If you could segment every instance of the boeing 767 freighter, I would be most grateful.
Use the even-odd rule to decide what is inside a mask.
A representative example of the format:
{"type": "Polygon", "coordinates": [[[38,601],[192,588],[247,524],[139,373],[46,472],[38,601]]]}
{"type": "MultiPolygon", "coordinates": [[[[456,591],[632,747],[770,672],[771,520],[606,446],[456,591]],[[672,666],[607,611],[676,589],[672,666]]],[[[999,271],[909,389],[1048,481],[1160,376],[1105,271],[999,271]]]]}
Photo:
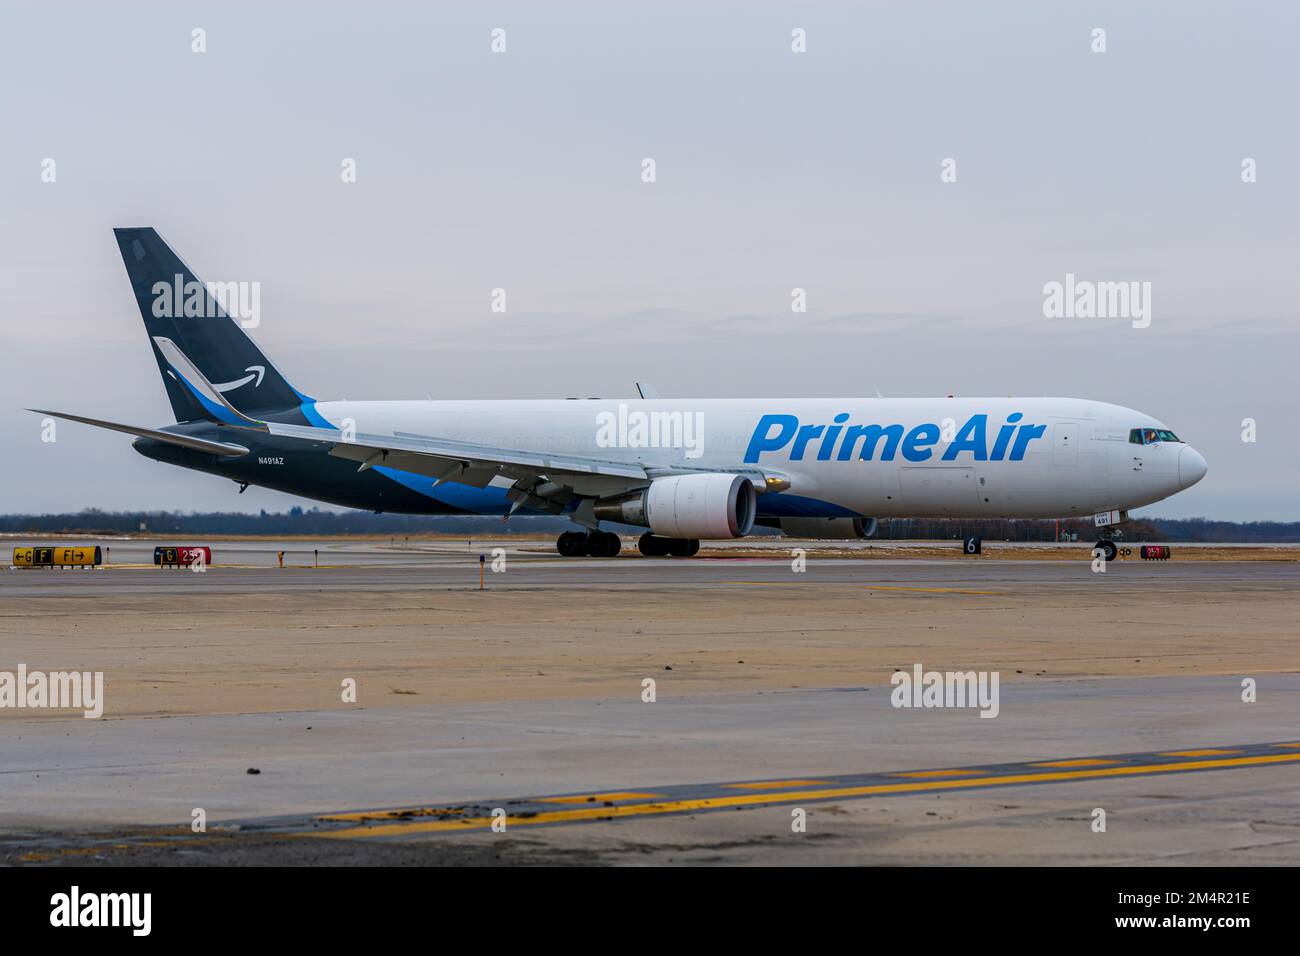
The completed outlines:
{"type": "Polygon", "coordinates": [[[645,556],[693,555],[701,539],[742,538],[758,523],[804,538],[870,537],[879,517],[1094,517],[1107,560],[1116,554],[1108,532],[1133,509],[1162,500],[1198,482],[1208,469],[1204,458],[1163,423],[1140,411],[1097,401],[1065,398],[813,399],[661,399],[644,389],[638,400],[319,401],[294,388],[153,228],[122,228],[114,232],[177,423],[150,429],[57,412],[40,412],[138,436],[133,447],[148,458],[251,484],[348,507],[399,513],[566,516],[580,529],[560,534],[556,547],[563,556],[613,556],[621,549],[619,536],[601,529],[602,522],[645,527],[639,546],[645,556]]]}

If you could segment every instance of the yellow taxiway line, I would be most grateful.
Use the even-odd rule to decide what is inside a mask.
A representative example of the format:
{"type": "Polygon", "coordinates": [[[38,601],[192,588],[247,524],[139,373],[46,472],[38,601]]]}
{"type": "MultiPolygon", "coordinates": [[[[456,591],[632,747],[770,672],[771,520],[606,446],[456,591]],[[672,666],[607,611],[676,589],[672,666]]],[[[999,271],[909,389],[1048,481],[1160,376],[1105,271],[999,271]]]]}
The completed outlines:
{"type": "MultiPolygon", "coordinates": [[[[746,794],[729,794],[703,798],[547,811],[504,817],[508,827],[630,818],[653,815],[802,801],[813,801],[941,790],[1136,776],[1152,773],[1166,773],[1300,762],[1300,752],[1164,763],[946,779],[931,779],[887,784],[746,794]]],[[[479,817],[445,820],[424,820],[303,833],[297,836],[348,839],[409,835],[422,833],[487,829],[493,825],[494,817],[479,817]]]]}

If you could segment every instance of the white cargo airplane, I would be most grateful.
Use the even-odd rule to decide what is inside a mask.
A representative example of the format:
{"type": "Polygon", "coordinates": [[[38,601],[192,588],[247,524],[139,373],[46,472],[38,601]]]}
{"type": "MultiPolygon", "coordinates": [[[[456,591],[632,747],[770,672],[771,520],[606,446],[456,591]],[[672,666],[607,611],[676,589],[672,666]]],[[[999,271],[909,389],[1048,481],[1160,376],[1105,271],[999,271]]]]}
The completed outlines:
{"type": "Polygon", "coordinates": [[[1135,508],[1159,501],[1193,485],[1207,473],[1206,460],[1165,425],[1140,411],[1095,401],[1063,398],[817,399],[688,399],[488,401],[318,401],[293,388],[151,227],[114,230],[177,422],[154,430],[57,412],[41,412],[139,436],[133,446],[149,458],[253,484],[349,507],[405,513],[568,516],[581,530],[561,534],[556,545],[563,556],[614,556],[621,542],[600,523],[613,522],[644,527],[639,549],[647,556],[695,554],[701,540],[749,535],[756,522],[802,538],[868,537],[881,517],[1094,517],[1107,560],[1116,554],[1109,530],[1135,508]]]}

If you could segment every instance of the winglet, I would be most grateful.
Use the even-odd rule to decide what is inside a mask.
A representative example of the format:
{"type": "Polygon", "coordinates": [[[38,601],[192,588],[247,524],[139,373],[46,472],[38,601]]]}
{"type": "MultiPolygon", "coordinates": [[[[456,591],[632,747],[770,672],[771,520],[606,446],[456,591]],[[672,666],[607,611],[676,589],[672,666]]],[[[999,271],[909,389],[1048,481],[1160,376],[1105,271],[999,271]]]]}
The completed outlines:
{"type": "Polygon", "coordinates": [[[188,388],[210,419],[222,424],[265,429],[265,422],[248,417],[234,407],[212,384],[171,339],[163,336],[154,336],[153,341],[184,386],[188,388]]]}
{"type": "Polygon", "coordinates": [[[652,385],[642,382],[636,382],[636,387],[642,399],[660,399],[660,395],[657,389],[652,385]]]}

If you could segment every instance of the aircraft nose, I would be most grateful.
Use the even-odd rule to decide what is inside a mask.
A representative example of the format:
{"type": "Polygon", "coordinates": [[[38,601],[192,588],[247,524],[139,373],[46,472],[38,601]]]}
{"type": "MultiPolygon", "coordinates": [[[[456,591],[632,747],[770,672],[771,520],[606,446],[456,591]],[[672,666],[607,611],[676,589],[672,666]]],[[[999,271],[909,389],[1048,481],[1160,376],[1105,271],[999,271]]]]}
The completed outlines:
{"type": "Polygon", "coordinates": [[[1208,466],[1204,457],[1190,446],[1185,446],[1180,453],[1178,465],[1180,489],[1187,489],[1201,480],[1208,471],[1208,466]]]}

